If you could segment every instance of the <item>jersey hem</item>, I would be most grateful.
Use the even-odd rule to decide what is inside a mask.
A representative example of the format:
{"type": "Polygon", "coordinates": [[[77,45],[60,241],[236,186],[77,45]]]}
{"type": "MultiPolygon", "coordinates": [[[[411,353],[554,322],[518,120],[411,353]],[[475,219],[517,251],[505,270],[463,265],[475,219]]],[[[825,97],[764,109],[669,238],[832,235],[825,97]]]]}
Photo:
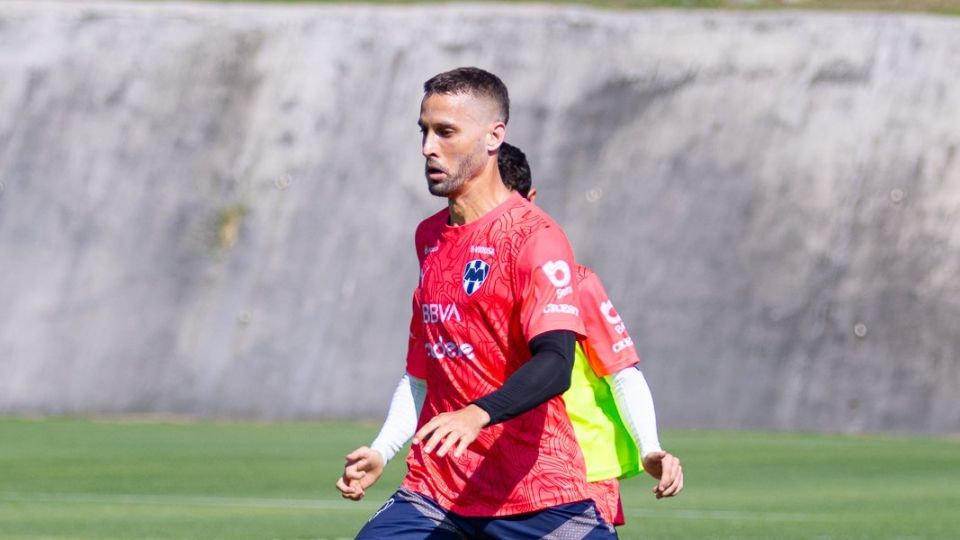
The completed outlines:
{"type": "Polygon", "coordinates": [[[587,477],[588,482],[597,482],[618,479],[628,478],[636,475],[644,471],[641,463],[632,463],[624,464],[617,468],[612,468],[604,469],[598,472],[592,473],[588,472],[587,477]]]}
{"type": "Polygon", "coordinates": [[[495,507],[481,507],[467,508],[459,506],[449,499],[436,493],[431,493],[426,489],[420,489],[424,486],[416,486],[404,480],[400,486],[421,495],[430,498],[445,510],[464,517],[487,517],[492,518],[516,515],[542,511],[554,507],[593,499],[587,492],[579,492],[569,489],[567,494],[540,501],[536,503],[528,502],[502,505],[495,507]]]}
{"type": "MultiPolygon", "coordinates": [[[[594,370],[597,375],[601,377],[606,377],[614,374],[624,369],[640,365],[638,359],[630,359],[607,366],[603,365],[604,373],[601,373],[594,370]]],[[[588,364],[589,362],[589,356],[588,358],[588,364]]]]}

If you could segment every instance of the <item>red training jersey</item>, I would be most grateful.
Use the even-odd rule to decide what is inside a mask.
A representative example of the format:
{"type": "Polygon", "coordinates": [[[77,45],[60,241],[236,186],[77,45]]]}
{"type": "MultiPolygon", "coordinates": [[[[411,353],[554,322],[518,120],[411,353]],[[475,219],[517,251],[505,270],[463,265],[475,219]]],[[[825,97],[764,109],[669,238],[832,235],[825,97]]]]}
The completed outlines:
{"type": "Polygon", "coordinates": [[[627,331],[623,322],[609,298],[598,276],[588,267],[577,265],[576,269],[583,320],[586,332],[586,338],[581,344],[584,348],[589,364],[598,377],[608,376],[630,366],[637,365],[640,361],[633,342],[627,331]]]}
{"type": "Polygon", "coordinates": [[[614,478],[614,479],[596,481],[588,483],[588,491],[602,517],[606,522],[615,526],[620,526],[625,524],[625,516],[623,510],[619,487],[619,480],[614,478]]]}
{"type": "MultiPolygon", "coordinates": [[[[508,377],[530,358],[529,341],[540,334],[555,330],[569,330],[583,335],[572,248],[562,230],[548,215],[515,193],[509,199],[479,219],[463,226],[450,226],[446,209],[423,221],[416,231],[416,247],[420,263],[420,282],[414,293],[407,372],[427,381],[427,393],[417,429],[439,413],[455,411],[500,388],[508,377]]],[[[421,445],[413,446],[407,459],[408,471],[402,486],[436,500],[443,508],[465,516],[499,516],[530,512],[587,498],[584,462],[561,396],[557,396],[513,419],[484,428],[460,458],[423,453],[421,445]]]]}

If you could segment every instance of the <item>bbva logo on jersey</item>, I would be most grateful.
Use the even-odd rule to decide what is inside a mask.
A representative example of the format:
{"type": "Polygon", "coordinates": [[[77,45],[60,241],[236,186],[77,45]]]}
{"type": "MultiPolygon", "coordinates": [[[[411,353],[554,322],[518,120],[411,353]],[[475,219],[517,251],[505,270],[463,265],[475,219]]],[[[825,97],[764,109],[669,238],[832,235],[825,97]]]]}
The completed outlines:
{"type": "Polygon", "coordinates": [[[463,287],[466,293],[470,295],[477,291],[484,282],[489,273],[489,264],[479,259],[468,261],[465,268],[463,278],[463,287]]]}

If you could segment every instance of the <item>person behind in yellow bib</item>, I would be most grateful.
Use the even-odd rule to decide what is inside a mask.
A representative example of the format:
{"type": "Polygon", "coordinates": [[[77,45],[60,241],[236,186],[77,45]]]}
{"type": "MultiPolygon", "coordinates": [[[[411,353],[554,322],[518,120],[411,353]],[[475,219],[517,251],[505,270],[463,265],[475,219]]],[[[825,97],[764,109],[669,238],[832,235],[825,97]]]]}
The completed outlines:
{"type": "MultiPolygon", "coordinates": [[[[657,499],[677,495],[683,489],[683,475],[680,460],[660,447],[653,401],[649,388],[638,366],[640,361],[633,342],[597,275],[587,267],[576,264],[583,320],[587,337],[576,346],[575,359],[570,388],[563,397],[586,462],[590,493],[605,520],[618,526],[625,522],[619,488],[619,479],[630,477],[644,471],[660,481],[652,490],[657,499]]],[[[505,184],[533,202],[536,196],[529,165],[523,152],[514,146],[503,142],[498,159],[498,166],[505,184]]]]}

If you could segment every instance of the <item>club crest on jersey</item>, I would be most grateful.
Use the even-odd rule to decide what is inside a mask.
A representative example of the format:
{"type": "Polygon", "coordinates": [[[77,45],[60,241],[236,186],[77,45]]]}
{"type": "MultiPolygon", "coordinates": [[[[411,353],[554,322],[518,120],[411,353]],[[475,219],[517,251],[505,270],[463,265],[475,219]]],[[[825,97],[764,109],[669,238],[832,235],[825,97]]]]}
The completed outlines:
{"type": "Polygon", "coordinates": [[[489,264],[479,259],[468,261],[466,265],[463,277],[463,288],[468,295],[471,295],[479,289],[489,274],[489,264]]]}

